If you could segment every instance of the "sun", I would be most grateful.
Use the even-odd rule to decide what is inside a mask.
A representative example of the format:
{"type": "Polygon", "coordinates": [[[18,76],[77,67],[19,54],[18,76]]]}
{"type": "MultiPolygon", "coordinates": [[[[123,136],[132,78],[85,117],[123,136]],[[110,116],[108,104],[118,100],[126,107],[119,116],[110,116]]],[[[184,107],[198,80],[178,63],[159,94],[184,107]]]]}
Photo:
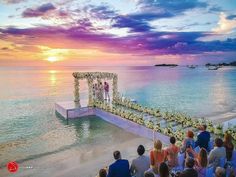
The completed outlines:
{"type": "Polygon", "coordinates": [[[52,63],[58,61],[58,58],[54,56],[51,56],[47,58],[48,61],[52,63]]]}

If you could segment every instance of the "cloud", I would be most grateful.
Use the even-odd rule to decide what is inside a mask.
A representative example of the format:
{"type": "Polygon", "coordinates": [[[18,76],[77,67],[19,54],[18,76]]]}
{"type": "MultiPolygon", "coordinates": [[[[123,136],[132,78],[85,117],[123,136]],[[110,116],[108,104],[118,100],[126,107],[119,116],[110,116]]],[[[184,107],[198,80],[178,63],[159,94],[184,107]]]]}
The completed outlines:
{"type": "Polygon", "coordinates": [[[230,20],[236,19],[236,15],[231,15],[227,16],[227,19],[230,20]]]}
{"type": "Polygon", "coordinates": [[[206,52],[213,52],[220,51],[227,52],[236,50],[236,39],[230,39],[223,41],[199,41],[198,39],[201,37],[211,36],[211,33],[199,32],[143,32],[137,33],[123,37],[116,37],[118,36],[103,33],[99,33],[91,27],[91,24],[84,19],[78,26],[64,28],[57,26],[49,26],[24,29],[12,28],[0,29],[0,37],[10,42],[16,43],[18,42],[22,45],[30,46],[31,45],[44,45],[53,48],[59,48],[78,49],[87,48],[99,50],[111,53],[126,53],[138,55],[150,55],[181,54],[200,54],[206,52]]]}
{"type": "Polygon", "coordinates": [[[1,50],[8,50],[10,48],[6,47],[2,47],[1,50]]]}
{"type": "Polygon", "coordinates": [[[137,3],[139,10],[137,12],[125,15],[119,15],[113,18],[113,22],[112,27],[121,28],[129,28],[131,33],[132,32],[143,32],[152,30],[154,28],[148,23],[151,21],[166,18],[170,18],[182,14],[186,11],[195,8],[202,8],[207,7],[207,3],[201,2],[197,0],[175,0],[177,1],[169,0],[138,0],[137,3]]]}
{"type": "Polygon", "coordinates": [[[172,14],[170,14],[164,11],[159,11],[154,12],[139,12],[126,15],[120,15],[113,18],[113,23],[112,27],[123,28],[129,28],[130,30],[130,32],[142,32],[149,31],[152,29],[153,29],[149,24],[148,22],[154,20],[162,18],[171,17],[172,17],[172,14]]]}
{"type": "Polygon", "coordinates": [[[42,5],[36,8],[27,8],[24,12],[23,10],[22,17],[28,18],[32,17],[36,17],[43,16],[48,13],[48,12],[56,9],[54,5],[50,3],[45,3],[47,4],[42,4],[42,5]]]}
{"type": "Polygon", "coordinates": [[[147,11],[154,11],[160,9],[165,10],[170,13],[173,14],[181,14],[185,11],[196,8],[204,8],[208,6],[208,4],[204,2],[202,2],[198,0],[139,0],[138,3],[142,10],[147,11]]]}
{"type": "Polygon", "coordinates": [[[89,5],[85,6],[82,10],[86,13],[90,15],[91,17],[105,20],[108,19],[110,19],[116,16],[117,15],[117,11],[113,9],[109,6],[105,4],[101,4],[103,5],[94,6],[96,5],[89,5]]]}
{"type": "Polygon", "coordinates": [[[149,31],[153,28],[149,26],[148,22],[147,22],[143,20],[138,20],[129,16],[118,16],[113,19],[115,22],[112,26],[112,27],[121,28],[129,28],[130,30],[130,32],[142,32],[149,31]]]}
{"type": "Polygon", "coordinates": [[[221,34],[227,34],[231,33],[235,30],[236,26],[236,19],[228,19],[225,13],[223,12],[221,12],[219,16],[219,19],[218,26],[212,29],[213,32],[221,34]]]}
{"type": "Polygon", "coordinates": [[[210,7],[208,11],[211,13],[212,12],[221,12],[222,10],[222,8],[218,6],[215,5],[215,6],[210,7]]]}
{"type": "Polygon", "coordinates": [[[25,1],[27,0],[3,0],[1,1],[7,4],[17,4],[25,1]]]}

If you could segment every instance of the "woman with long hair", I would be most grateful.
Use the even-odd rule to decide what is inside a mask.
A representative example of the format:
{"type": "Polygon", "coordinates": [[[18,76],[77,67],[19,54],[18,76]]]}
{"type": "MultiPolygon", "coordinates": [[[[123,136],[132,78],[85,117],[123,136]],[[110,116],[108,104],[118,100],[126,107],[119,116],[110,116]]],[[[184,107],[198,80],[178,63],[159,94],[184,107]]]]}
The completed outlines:
{"type": "Polygon", "coordinates": [[[154,143],[154,147],[152,151],[151,149],[150,156],[150,163],[154,173],[157,174],[158,172],[158,171],[160,164],[166,160],[166,154],[165,150],[162,149],[162,142],[160,140],[156,140],[154,143]]]}
{"type": "Polygon", "coordinates": [[[231,161],[234,148],[234,146],[232,142],[232,136],[230,134],[226,133],[225,132],[224,139],[224,146],[226,150],[226,155],[227,161],[231,161]]]}
{"type": "Polygon", "coordinates": [[[195,163],[195,168],[198,173],[198,177],[206,177],[206,169],[208,165],[208,156],[207,152],[205,148],[201,148],[199,152],[200,153],[196,153],[192,148],[189,148],[187,151],[194,155],[195,163]]]}
{"type": "Polygon", "coordinates": [[[169,169],[166,163],[164,162],[162,162],[159,167],[159,177],[169,177],[169,169]]]}
{"type": "Polygon", "coordinates": [[[197,155],[196,162],[196,169],[198,172],[198,177],[205,177],[206,172],[206,168],[208,164],[208,157],[207,152],[205,148],[201,148],[199,154],[197,155]]]}

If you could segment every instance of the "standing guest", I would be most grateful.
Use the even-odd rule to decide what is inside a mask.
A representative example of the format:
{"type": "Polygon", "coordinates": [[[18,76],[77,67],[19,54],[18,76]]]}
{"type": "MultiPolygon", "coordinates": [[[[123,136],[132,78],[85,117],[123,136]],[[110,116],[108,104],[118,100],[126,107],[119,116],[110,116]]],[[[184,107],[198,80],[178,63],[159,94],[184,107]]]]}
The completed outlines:
{"type": "Polygon", "coordinates": [[[222,158],[226,158],[226,151],[224,146],[223,148],[223,143],[222,139],[218,138],[216,138],[215,141],[215,146],[213,150],[211,150],[208,158],[209,160],[209,164],[213,166],[214,168],[214,169],[218,166],[220,165],[220,159],[222,158]]]}
{"type": "Polygon", "coordinates": [[[198,173],[198,177],[206,177],[206,168],[208,164],[208,155],[206,149],[202,148],[200,150],[199,154],[198,154],[191,149],[193,148],[190,148],[189,151],[193,151],[190,153],[194,154],[195,162],[195,169],[196,169],[198,173]]]}
{"type": "Polygon", "coordinates": [[[129,164],[128,160],[124,159],[121,159],[121,155],[119,151],[115,151],[113,154],[114,158],[116,161],[112,164],[109,166],[109,168],[108,172],[107,177],[131,177],[130,173],[129,164]]]}
{"type": "Polygon", "coordinates": [[[107,173],[106,169],[100,169],[99,174],[99,176],[97,177],[107,177],[107,173]]]}
{"type": "Polygon", "coordinates": [[[226,177],[226,173],[225,169],[221,167],[217,167],[215,173],[215,177],[226,177]]]}
{"type": "Polygon", "coordinates": [[[145,172],[144,175],[144,177],[155,177],[153,173],[151,172],[145,172]]]}
{"type": "Polygon", "coordinates": [[[103,85],[102,82],[99,82],[98,89],[98,99],[99,101],[103,101],[104,99],[103,89],[103,85]]]}
{"type": "Polygon", "coordinates": [[[195,162],[193,158],[189,157],[187,158],[186,159],[185,164],[186,168],[184,170],[180,175],[180,177],[198,177],[198,174],[196,170],[194,168],[193,170],[194,164],[195,162]]]}
{"type": "Polygon", "coordinates": [[[162,162],[159,167],[159,177],[169,177],[169,169],[166,163],[164,162],[162,162]]]}
{"type": "Polygon", "coordinates": [[[164,162],[166,158],[166,154],[165,150],[162,149],[162,142],[159,140],[158,140],[154,142],[154,147],[152,151],[150,153],[150,159],[151,167],[154,173],[157,174],[158,174],[158,171],[160,163],[164,162]]]}
{"type": "Polygon", "coordinates": [[[224,137],[224,146],[226,150],[226,155],[227,161],[231,161],[232,159],[233,152],[234,148],[234,146],[232,142],[232,136],[230,134],[226,133],[224,137]]]}
{"type": "Polygon", "coordinates": [[[200,131],[200,132],[197,137],[197,141],[195,143],[195,147],[200,146],[198,147],[202,148],[208,149],[208,144],[210,140],[210,134],[207,130],[206,132],[207,126],[205,125],[203,125],[199,127],[200,131]]]}
{"type": "Polygon", "coordinates": [[[168,164],[169,167],[172,168],[178,165],[178,154],[180,150],[178,146],[175,145],[176,141],[175,137],[170,137],[170,145],[166,150],[166,152],[168,164]]]}
{"type": "Polygon", "coordinates": [[[194,148],[195,147],[195,143],[193,137],[194,139],[194,135],[193,131],[189,130],[188,130],[186,134],[186,137],[183,142],[181,149],[182,153],[184,153],[185,152],[187,148],[191,147],[194,148]]]}
{"type": "Polygon", "coordinates": [[[145,149],[143,145],[139,145],[137,149],[137,154],[138,152],[139,157],[133,160],[131,166],[130,170],[132,175],[136,177],[144,177],[144,172],[149,169],[150,165],[150,161],[148,157],[144,155],[145,151],[145,149]]]}
{"type": "Polygon", "coordinates": [[[104,82],[104,88],[105,96],[105,100],[110,100],[109,89],[109,84],[106,82],[104,82]]]}

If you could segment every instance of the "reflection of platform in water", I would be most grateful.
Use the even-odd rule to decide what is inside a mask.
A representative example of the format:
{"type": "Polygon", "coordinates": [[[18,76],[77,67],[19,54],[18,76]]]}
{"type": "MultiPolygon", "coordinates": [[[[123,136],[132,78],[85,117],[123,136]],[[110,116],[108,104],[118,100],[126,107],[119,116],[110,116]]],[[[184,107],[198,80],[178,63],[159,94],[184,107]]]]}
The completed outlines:
{"type": "Polygon", "coordinates": [[[169,137],[165,135],[158,132],[156,132],[150,129],[136,123],[113,114],[102,110],[98,108],[88,107],[78,107],[74,102],[70,101],[66,102],[59,102],[55,104],[55,108],[57,113],[58,113],[66,119],[77,118],[87,116],[95,115],[110,123],[115,125],[127,131],[132,133],[149,139],[153,139],[154,137],[161,140],[164,144],[169,144],[169,137]]]}

